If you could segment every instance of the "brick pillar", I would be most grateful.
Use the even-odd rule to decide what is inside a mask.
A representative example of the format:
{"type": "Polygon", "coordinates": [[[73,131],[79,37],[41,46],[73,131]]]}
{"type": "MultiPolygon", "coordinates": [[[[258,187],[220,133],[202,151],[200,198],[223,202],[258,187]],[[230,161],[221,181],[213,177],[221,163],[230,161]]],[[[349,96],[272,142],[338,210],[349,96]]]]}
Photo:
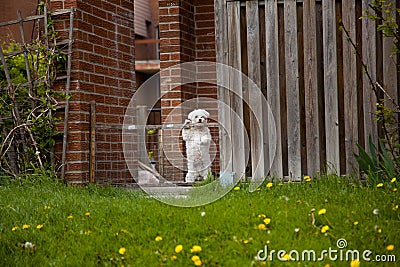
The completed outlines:
{"type": "MultiPolygon", "coordinates": [[[[160,13],[159,21],[160,35],[160,66],[161,70],[180,63],[200,60],[211,61],[215,61],[215,47],[214,4],[214,0],[190,1],[169,0],[169,1],[159,1],[160,13]]],[[[165,94],[161,100],[162,123],[181,123],[186,119],[187,115],[196,105],[185,105],[185,107],[178,110],[175,108],[184,102],[198,96],[210,97],[216,99],[217,95],[216,86],[205,83],[201,84],[195,83],[178,86],[172,83],[168,86],[161,86],[161,94],[170,91],[169,93],[165,94]]],[[[174,155],[181,154],[184,147],[182,140],[178,140],[179,131],[175,130],[169,130],[164,133],[163,139],[164,151],[169,156],[169,160],[176,165],[185,164],[185,162],[174,159],[174,155]],[[166,144],[169,139],[168,146],[166,144]]],[[[170,79],[179,83],[180,69],[175,69],[168,72],[161,72],[160,80],[162,85],[164,81],[170,79]]],[[[217,106],[216,102],[206,106],[207,110],[213,112],[216,119],[217,106]]],[[[174,180],[182,180],[184,175],[176,175],[174,172],[174,180]]],[[[213,73],[212,69],[204,71],[213,73]]]]}
{"type": "MultiPolygon", "coordinates": [[[[89,181],[89,147],[90,101],[94,100],[96,104],[96,119],[97,125],[122,125],[125,111],[134,92],[135,84],[134,61],[134,22],[133,13],[134,7],[133,0],[110,1],[102,0],[91,1],[73,0],[50,0],[51,9],[66,8],[72,7],[76,9],[74,16],[74,38],[72,58],[72,67],[70,108],[68,128],[68,147],[66,173],[67,180],[76,183],[84,183],[89,181]]],[[[112,155],[107,155],[111,158],[122,158],[122,144],[118,144],[121,138],[114,131],[109,138],[105,137],[104,146],[112,155]]],[[[65,38],[69,26],[68,15],[63,19],[55,21],[56,28],[60,33],[60,38],[65,38]]],[[[103,168],[110,170],[121,168],[123,163],[114,162],[103,168]]],[[[95,148],[100,148],[101,144],[97,143],[95,148]]],[[[59,144],[56,148],[61,152],[59,144]]]]}

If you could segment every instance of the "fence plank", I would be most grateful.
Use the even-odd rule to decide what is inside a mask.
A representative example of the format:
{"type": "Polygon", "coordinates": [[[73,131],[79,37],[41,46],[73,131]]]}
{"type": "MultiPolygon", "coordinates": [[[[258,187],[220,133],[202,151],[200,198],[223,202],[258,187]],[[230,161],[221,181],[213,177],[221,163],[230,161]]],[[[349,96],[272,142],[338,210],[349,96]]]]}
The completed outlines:
{"type": "MultiPolygon", "coordinates": [[[[242,81],[242,77],[239,75],[230,75],[229,80],[230,89],[232,90],[231,97],[231,123],[232,131],[230,135],[232,142],[232,160],[233,168],[236,172],[236,178],[244,178],[246,165],[245,158],[245,151],[246,151],[244,139],[245,130],[243,122],[244,122],[243,115],[243,102],[242,81]]],[[[237,70],[241,71],[241,55],[240,20],[240,2],[229,2],[227,7],[229,11],[228,16],[228,23],[229,27],[228,36],[228,45],[229,43],[228,57],[229,65],[237,70]]]]}
{"type": "MultiPolygon", "coordinates": [[[[377,124],[374,120],[374,115],[376,111],[376,104],[377,100],[370,83],[366,75],[363,75],[363,97],[364,119],[364,128],[365,144],[368,151],[368,141],[370,135],[377,146],[378,131],[377,124]]],[[[376,74],[377,67],[376,62],[376,39],[375,22],[365,17],[362,21],[362,57],[364,62],[367,66],[372,79],[375,83],[377,77],[376,74]]],[[[374,12],[369,5],[372,4],[373,0],[363,0],[362,3],[362,10],[368,10],[373,13],[374,12]]]]}
{"type": "Polygon", "coordinates": [[[289,1],[285,1],[284,5],[285,41],[285,55],[286,77],[286,89],[287,111],[288,155],[288,167],[290,179],[297,180],[301,177],[301,149],[300,126],[300,113],[299,90],[298,58],[297,27],[296,1],[291,0],[289,1]]]}
{"type": "MultiPolygon", "coordinates": [[[[386,90],[388,95],[398,103],[397,98],[397,78],[398,80],[397,73],[397,59],[395,55],[391,56],[393,49],[394,45],[393,40],[394,42],[394,37],[384,37],[383,40],[383,86],[386,90]]],[[[393,103],[389,100],[386,104],[389,108],[393,109],[394,107],[393,103]]],[[[395,19],[396,15],[396,11],[392,14],[383,13],[383,16],[387,16],[392,15],[395,19]]],[[[393,7],[397,6],[394,0],[388,0],[387,3],[392,3],[393,7]]],[[[388,100],[388,96],[385,96],[385,99],[388,100]]]]}
{"type": "Polygon", "coordinates": [[[279,54],[278,39],[279,41],[278,32],[278,10],[277,1],[273,0],[267,0],[265,3],[265,12],[266,50],[267,99],[269,104],[275,121],[276,127],[272,128],[271,124],[268,124],[268,145],[276,141],[276,150],[275,155],[269,155],[270,165],[272,162],[270,174],[279,178],[283,178],[282,148],[281,129],[281,115],[279,75],[279,54]],[[271,134],[276,131],[275,135],[271,134]]]}
{"type": "MultiPolygon", "coordinates": [[[[357,151],[358,137],[358,119],[357,96],[357,60],[355,52],[354,54],[354,49],[347,38],[346,34],[343,34],[343,73],[344,99],[345,133],[345,137],[346,173],[351,173],[356,163],[353,153],[357,151]]],[[[357,29],[356,20],[356,5],[355,1],[344,1],[342,3],[343,23],[351,38],[355,42],[356,40],[357,29]]]]}
{"type": "MultiPolygon", "coordinates": [[[[217,65],[217,84],[219,84],[218,89],[218,103],[219,107],[218,118],[220,124],[221,124],[219,136],[220,136],[220,166],[221,172],[225,172],[232,173],[232,163],[230,163],[230,159],[232,156],[230,141],[230,135],[232,131],[230,115],[230,110],[226,108],[230,105],[230,95],[227,89],[219,85],[227,84],[227,73],[224,72],[222,65],[217,65]]],[[[215,4],[214,8],[215,12],[216,38],[216,52],[217,50],[216,59],[217,63],[224,64],[228,64],[228,32],[227,11],[225,3],[225,0],[215,0],[215,4]]]]}
{"type": "Polygon", "coordinates": [[[250,117],[251,145],[252,173],[253,179],[261,179],[265,174],[265,169],[264,165],[269,166],[267,161],[268,157],[264,158],[264,154],[268,148],[267,146],[264,147],[265,142],[261,142],[263,136],[268,137],[263,135],[264,123],[268,126],[268,121],[266,117],[263,121],[257,121],[255,115],[261,117],[263,112],[262,99],[263,95],[260,88],[261,84],[260,50],[259,22],[258,3],[254,1],[247,1],[246,6],[247,41],[248,56],[247,60],[248,64],[248,77],[256,84],[258,88],[251,88],[250,84],[248,85],[249,93],[249,104],[251,108],[250,117]]]}
{"type": "Polygon", "coordinates": [[[306,126],[307,135],[306,133],[307,161],[307,174],[313,176],[320,170],[320,149],[319,145],[320,141],[319,130],[318,89],[318,77],[317,60],[316,21],[316,11],[315,0],[304,1],[303,11],[304,29],[304,58],[305,62],[304,71],[305,93],[305,104],[306,126]]]}
{"type": "Polygon", "coordinates": [[[325,100],[325,116],[326,138],[326,155],[327,163],[333,168],[332,171],[340,173],[339,137],[339,125],[338,102],[337,68],[336,26],[335,4],[335,0],[327,0],[322,2],[323,24],[323,35],[324,67],[324,78],[325,100]]]}

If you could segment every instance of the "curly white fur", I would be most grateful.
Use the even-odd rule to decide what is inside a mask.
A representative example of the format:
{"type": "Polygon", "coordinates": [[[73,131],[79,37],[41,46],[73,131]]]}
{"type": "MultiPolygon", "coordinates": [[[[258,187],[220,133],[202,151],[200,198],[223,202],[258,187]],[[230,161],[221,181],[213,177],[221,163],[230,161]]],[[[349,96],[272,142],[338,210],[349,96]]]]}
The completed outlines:
{"type": "Polygon", "coordinates": [[[196,109],[189,113],[188,118],[185,122],[185,125],[182,131],[182,135],[183,139],[186,143],[187,164],[188,170],[185,180],[187,182],[193,182],[197,180],[202,180],[206,178],[210,169],[211,161],[209,152],[211,137],[210,131],[206,125],[209,114],[208,112],[202,109],[196,109]]]}

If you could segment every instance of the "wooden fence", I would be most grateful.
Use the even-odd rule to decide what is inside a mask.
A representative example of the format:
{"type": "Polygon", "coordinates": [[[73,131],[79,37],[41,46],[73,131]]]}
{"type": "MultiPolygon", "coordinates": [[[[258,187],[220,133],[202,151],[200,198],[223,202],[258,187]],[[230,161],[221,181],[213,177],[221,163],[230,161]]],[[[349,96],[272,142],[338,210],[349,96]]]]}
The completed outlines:
{"type": "MultiPolygon", "coordinates": [[[[276,152],[274,158],[264,152],[266,163],[272,160],[270,174],[280,177],[288,176],[292,179],[298,179],[303,175],[313,175],[327,168],[341,174],[350,173],[357,167],[354,157],[358,144],[364,146],[370,134],[376,142],[381,130],[374,118],[377,99],[362,68],[362,62],[366,64],[373,80],[379,82],[397,102],[399,95],[400,80],[396,68],[398,57],[390,57],[393,44],[393,40],[376,31],[377,23],[366,18],[360,19],[369,8],[372,0],[305,0],[301,1],[289,0],[243,1],[215,0],[217,62],[227,64],[245,73],[259,85],[271,108],[277,125],[276,152]],[[361,57],[357,56],[344,31],[339,27],[341,20],[356,45],[361,57]]],[[[245,120],[252,115],[242,102],[235,102],[235,112],[245,120]]],[[[219,100],[226,102],[232,101],[232,95],[228,95],[219,90],[219,100]]],[[[233,142],[243,145],[243,134],[237,133],[233,138],[233,142]]],[[[236,94],[247,98],[245,88],[236,94]]],[[[251,146],[253,158],[259,148],[251,146]]],[[[393,5],[399,9],[400,1],[393,0],[393,5]]],[[[240,154],[235,152],[241,146],[233,146],[233,155],[240,154]]],[[[268,164],[264,165],[263,174],[268,173],[268,164]]],[[[267,142],[276,141],[263,135],[267,142]]],[[[255,138],[250,133],[251,144],[255,138]]],[[[220,114],[220,119],[224,119],[225,114],[220,114]]],[[[219,80],[222,74],[218,72],[219,80]]]]}

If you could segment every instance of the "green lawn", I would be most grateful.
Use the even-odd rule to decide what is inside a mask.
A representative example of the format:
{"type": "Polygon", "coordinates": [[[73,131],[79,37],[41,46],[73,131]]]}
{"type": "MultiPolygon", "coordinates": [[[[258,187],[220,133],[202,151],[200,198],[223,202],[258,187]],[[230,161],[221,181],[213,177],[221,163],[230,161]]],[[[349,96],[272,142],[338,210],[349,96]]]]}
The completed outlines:
{"type": "MultiPolygon", "coordinates": [[[[46,179],[33,182],[25,181],[4,183],[0,188],[0,266],[196,266],[350,266],[351,262],[345,260],[347,251],[359,250],[361,266],[375,266],[376,262],[366,262],[361,255],[367,249],[367,258],[374,260],[376,255],[392,260],[394,255],[400,267],[400,225],[399,194],[396,189],[399,180],[378,185],[362,186],[342,178],[334,177],[324,177],[319,180],[283,184],[277,183],[265,184],[251,194],[243,183],[221,199],[205,206],[190,208],[175,207],[160,202],[139,191],[131,191],[115,188],[104,188],[92,185],[82,188],[68,186],[46,179]],[[298,250],[300,261],[302,254],[311,256],[303,251],[316,251],[316,261],[286,262],[278,260],[278,250],[298,250]],[[273,257],[262,261],[254,259],[258,254],[263,258],[266,245],[273,257]],[[341,238],[346,240],[347,247],[338,250],[337,241],[341,238]],[[322,259],[318,259],[323,250],[327,250],[322,259]],[[316,210],[311,217],[312,209],[316,210]]],[[[387,262],[379,266],[396,266],[395,262],[387,262]]],[[[297,255],[291,251],[292,258],[297,255]]],[[[355,261],[351,266],[357,266],[355,261]]]]}

